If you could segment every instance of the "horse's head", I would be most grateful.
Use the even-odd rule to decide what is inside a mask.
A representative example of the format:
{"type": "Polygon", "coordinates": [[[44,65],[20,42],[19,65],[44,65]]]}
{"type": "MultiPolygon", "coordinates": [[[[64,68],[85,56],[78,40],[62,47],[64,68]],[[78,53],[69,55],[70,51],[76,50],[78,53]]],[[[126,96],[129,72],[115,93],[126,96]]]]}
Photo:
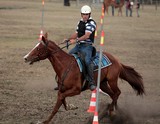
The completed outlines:
{"type": "Polygon", "coordinates": [[[47,38],[47,32],[44,37],[43,35],[42,37],[42,41],[39,42],[28,54],[24,56],[24,58],[25,62],[29,62],[29,64],[33,64],[35,62],[46,59],[49,55],[47,47],[48,46],[48,42],[49,42],[47,38]]]}

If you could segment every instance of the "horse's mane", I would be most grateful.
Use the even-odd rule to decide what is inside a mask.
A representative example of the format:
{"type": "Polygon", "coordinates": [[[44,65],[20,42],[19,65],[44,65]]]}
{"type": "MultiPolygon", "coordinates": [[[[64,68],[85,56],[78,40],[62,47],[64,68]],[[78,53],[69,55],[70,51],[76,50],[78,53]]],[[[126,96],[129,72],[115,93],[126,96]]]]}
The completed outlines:
{"type": "Polygon", "coordinates": [[[51,46],[55,46],[50,48],[53,50],[54,48],[54,52],[57,52],[61,51],[63,54],[62,56],[66,55],[64,56],[68,55],[66,56],[71,56],[71,55],[67,53],[67,52],[63,50],[65,47],[67,47],[67,46],[61,47],[58,45],[57,44],[55,41],[49,40],[47,41],[53,45],[51,46]],[[56,51],[55,51],[55,47],[56,47],[56,51]]]}

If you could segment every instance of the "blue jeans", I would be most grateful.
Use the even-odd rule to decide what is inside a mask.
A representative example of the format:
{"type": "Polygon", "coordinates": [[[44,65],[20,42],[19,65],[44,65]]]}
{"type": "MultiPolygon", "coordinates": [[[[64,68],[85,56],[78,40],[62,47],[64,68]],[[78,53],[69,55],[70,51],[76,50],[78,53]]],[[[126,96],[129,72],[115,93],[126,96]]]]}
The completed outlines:
{"type": "Polygon", "coordinates": [[[126,6],[126,17],[128,17],[128,8],[126,6]]]}
{"type": "Polygon", "coordinates": [[[94,66],[92,60],[92,56],[93,46],[89,44],[78,44],[68,53],[71,54],[80,52],[83,56],[84,54],[85,59],[84,57],[87,71],[87,73],[86,77],[85,77],[88,82],[89,82],[89,86],[94,85],[94,75],[93,70],[94,72],[94,66]]]}
{"type": "Polygon", "coordinates": [[[78,53],[78,52],[82,53],[85,57],[85,62],[86,66],[90,66],[88,65],[91,64],[92,54],[93,46],[89,44],[78,44],[72,49],[71,50],[69,53],[69,54],[78,53]]]}
{"type": "Polygon", "coordinates": [[[112,4],[111,8],[112,6],[112,16],[114,16],[114,6],[112,4]]]}
{"type": "Polygon", "coordinates": [[[130,17],[132,17],[132,8],[129,8],[130,13],[130,17]]]}

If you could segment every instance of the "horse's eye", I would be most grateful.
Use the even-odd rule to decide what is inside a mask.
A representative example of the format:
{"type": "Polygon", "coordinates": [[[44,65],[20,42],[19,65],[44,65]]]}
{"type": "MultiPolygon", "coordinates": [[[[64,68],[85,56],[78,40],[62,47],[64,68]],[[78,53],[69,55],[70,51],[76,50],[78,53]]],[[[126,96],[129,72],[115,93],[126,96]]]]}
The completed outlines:
{"type": "Polygon", "coordinates": [[[38,51],[41,49],[37,48],[37,52],[38,51]]]}

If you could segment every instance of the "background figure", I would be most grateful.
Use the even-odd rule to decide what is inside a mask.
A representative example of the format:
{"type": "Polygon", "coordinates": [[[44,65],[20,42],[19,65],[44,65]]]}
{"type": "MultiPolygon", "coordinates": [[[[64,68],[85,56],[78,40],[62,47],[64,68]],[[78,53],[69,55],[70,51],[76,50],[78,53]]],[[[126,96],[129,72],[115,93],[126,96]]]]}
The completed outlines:
{"type": "Polygon", "coordinates": [[[122,10],[121,6],[118,10],[118,16],[121,15],[122,17],[122,10]]]}
{"type": "Polygon", "coordinates": [[[64,0],[64,6],[70,6],[70,0],[64,0]]]}
{"type": "Polygon", "coordinates": [[[130,17],[132,17],[132,12],[133,6],[134,4],[132,0],[130,3],[129,9],[130,13],[130,17]]]}
{"type": "Polygon", "coordinates": [[[128,0],[125,1],[126,5],[126,17],[128,17],[128,12],[130,5],[130,1],[128,0]]]}
{"type": "Polygon", "coordinates": [[[137,17],[140,17],[139,12],[140,7],[140,3],[138,2],[137,1],[136,7],[137,17]]]}
{"type": "Polygon", "coordinates": [[[111,5],[112,12],[112,16],[114,16],[114,5],[111,5]]]}
{"type": "Polygon", "coordinates": [[[132,17],[132,14],[133,2],[130,2],[130,0],[126,0],[126,17],[128,17],[128,11],[130,11],[130,17],[132,17]]]}

